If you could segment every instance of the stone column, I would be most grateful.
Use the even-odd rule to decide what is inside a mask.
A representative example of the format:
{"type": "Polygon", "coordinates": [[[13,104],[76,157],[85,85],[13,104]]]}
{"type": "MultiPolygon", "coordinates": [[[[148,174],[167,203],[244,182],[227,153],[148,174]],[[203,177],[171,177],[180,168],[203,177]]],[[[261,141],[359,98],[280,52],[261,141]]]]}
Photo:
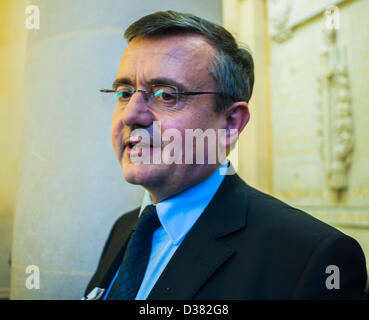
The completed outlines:
{"type": "Polygon", "coordinates": [[[272,155],[271,134],[270,111],[269,68],[269,39],[267,27],[266,12],[266,4],[265,0],[223,0],[223,11],[224,25],[237,39],[241,45],[246,46],[250,49],[254,59],[255,84],[251,100],[249,102],[249,107],[251,116],[250,121],[240,136],[239,145],[239,174],[250,184],[267,193],[271,193],[273,184],[272,177],[272,155]]]}
{"type": "Polygon", "coordinates": [[[31,2],[40,8],[40,30],[30,30],[28,36],[25,84],[25,135],[16,203],[11,272],[11,299],[80,299],[86,285],[96,267],[104,242],[113,223],[120,214],[139,205],[142,199],[143,190],[124,182],[119,164],[115,158],[110,140],[110,123],[114,105],[105,104],[98,91],[101,87],[109,87],[114,79],[124,47],[123,32],[128,25],[143,15],[156,11],[172,9],[197,14],[216,22],[221,23],[221,1],[207,0],[161,1],[85,0],[40,0],[31,2]],[[26,289],[26,279],[36,273],[26,274],[26,267],[36,265],[40,271],[40,289],[26,289]]]}
{"type": "Polygon", "coordinates": [[[9,261],[11,246],[13,218],[19,157],[22,138],[22,127],[23,109],[22,105],[23,97],[21,84],[23,81],[26,40],[27,33],[24,24],[24,8],[28,4],[29,0],[21,0],[17,1],[0,1],[0,96],[0,299],[9,299],[10,275],[10,268],[9,261]]]}

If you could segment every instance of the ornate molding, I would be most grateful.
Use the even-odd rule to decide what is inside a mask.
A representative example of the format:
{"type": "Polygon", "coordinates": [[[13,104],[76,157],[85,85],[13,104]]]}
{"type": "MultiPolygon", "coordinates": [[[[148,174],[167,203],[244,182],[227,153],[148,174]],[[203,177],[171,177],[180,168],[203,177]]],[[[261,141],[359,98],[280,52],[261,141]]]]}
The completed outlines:
{"type": "Polygon", "coordinates": [[[337,42],[337,31],[334,29],[323,29],[324,40],[324,44],[320,53],[321,69],[318,79],[318,132],[320,154],[323,161],[328,189],[334,194],[336,200],[342,200],[342,192],[348,188],[348,172],[351,164],[354,147],[353,124],[350,96],[350,87],[347,69],[346,54],[345,46],[340,46],[337,42]]]}
{"type": "Polygon", "coordinates": [[[269,2],[271,10],[271,15],[269,16],[269,20],[271,24],[271,38],[275,41],[280,43],[286,41],[292,37],[292,31],[289,25],[289,20],[292,8],[292,4],[291,0],[270,0],[269,2]]]}
{"type": "Polygon", "coordinates": [[[338,9],[337,7],[345,2],[354,1],[352,0],[337,0],[323,1],[323,3],[318,5],[314,10],[303,12],[301,13],[293,0],[268,0],[268,9],[269,15],[268,19],[270,26],[270,36],[273,41],[280,43],[282,43],[292,38],[294,30],[301,25],[312,20],[318,16],[324,16],[326,25],[332,21],[332,16],[335,12],[332,8],[338,9]]]}
{"type": "Polygon", "coordinates": [[[349,227],[356,228],[369,228],[369,214],[368,207],[359,207],[341,206],[323,207],[303,206],[299,206],[299,208],[309,213],[313,216],[329,224],[337,226],[349,227]]]}

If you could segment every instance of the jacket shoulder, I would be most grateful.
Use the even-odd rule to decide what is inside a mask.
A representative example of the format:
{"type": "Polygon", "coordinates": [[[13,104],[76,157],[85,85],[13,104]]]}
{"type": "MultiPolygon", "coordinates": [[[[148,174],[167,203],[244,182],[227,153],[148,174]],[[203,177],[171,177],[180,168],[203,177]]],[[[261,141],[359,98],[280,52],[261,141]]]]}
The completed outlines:
{"type": "Polygon", "coordinates": [[[324,299],[335,298],[340,299],[345,298],[362,299],[366,282],[365,256],[359,244],[356,240],[324,222],[301,210],[293,207],[282,201],[272,196],[262,192],[242,182],[239,186],[238,195],[246,198],[244,212],[248,224],[239,238],[239,243],[233,242],[240,254],[238,262],[248,268],[250,260],[257,261],[258,270],[264,274],[265,283],[278,283],[279,292],[285,297],[289,297],[293,299],[324,299]],[[341,276],[340,280],[341,290],[328,290],[326,286],[327,268],[333,266],[339,268],[341,276]]]}
{"type": "Polygon", "coordinates": [[[287,232],[292,236],[297,234],[310,238],[319,238],[334,234],[340,236],[344,235],[341,231],[316,218],[310,214],[300,209],[294,207],[272,196],[262,192],[246,184],[246,191],[248,198],[248,222],[262,223],[267,231],[272,231],[287,232]]]}

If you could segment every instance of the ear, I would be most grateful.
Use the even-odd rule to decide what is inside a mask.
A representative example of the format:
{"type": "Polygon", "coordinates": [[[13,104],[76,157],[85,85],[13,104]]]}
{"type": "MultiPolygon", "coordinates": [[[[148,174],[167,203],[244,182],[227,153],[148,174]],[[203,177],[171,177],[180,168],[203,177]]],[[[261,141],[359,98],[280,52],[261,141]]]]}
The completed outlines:
{"type": "Polygon", "coordinates": [[[237,140],[239,135],[243,130],[250,118],[250,114],[249,110],[248,105],[245,101],[239,101],[234,103],[224,111],[224,117],[226,133],[225,140],[221,141],[222,146],[228,149],[235,144],[237,140]]]}

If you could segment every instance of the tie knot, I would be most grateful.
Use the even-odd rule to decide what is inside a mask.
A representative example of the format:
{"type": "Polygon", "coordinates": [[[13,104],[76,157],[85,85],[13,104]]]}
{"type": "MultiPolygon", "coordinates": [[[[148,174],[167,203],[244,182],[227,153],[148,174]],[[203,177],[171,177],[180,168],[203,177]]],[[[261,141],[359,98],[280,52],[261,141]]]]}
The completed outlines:
{"type": "Polygon", "coordinates": [[[148,205],[150,206],[146,206],[141,215],[134,229],[136,233],[137,232],[148,233],[153,233],[161,224],[157,214],[156,207],[153,205],[148,205]]]}

